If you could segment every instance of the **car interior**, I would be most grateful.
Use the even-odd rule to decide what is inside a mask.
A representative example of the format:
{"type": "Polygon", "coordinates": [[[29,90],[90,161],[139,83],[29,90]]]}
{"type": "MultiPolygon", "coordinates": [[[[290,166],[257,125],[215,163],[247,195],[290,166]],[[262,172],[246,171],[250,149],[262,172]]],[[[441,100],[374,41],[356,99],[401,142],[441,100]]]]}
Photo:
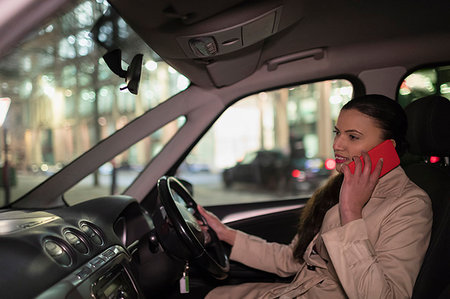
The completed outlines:
{"type": "MultiPolygon", "coordinates": [[[[450,42],[449,1],[401,1],[217,0],[213,2],[166,0],[4,0],[0,2],[0,199],[0,297],[4,298],[203,298],[213,287],[251,282],[290,282],[292,277],[284,278],[229,260],[230,246],[220,241],[210,226],[205,234],[200,227],[208,224],[198,210],[200,204],[232,228],[270,240],[288,245],[296,234],[301,211],[316,188],[335,172],[332,127],[342,105],[353,97],[369,94],[383,94],[402,104],[408,116],[408,151],[400,162],[410,179],[429,194],[434,212],[430,244],[412,293],[412,298],[450,298],[450,288],[450,42]],[[233,181],[229,169],[238,169],[246,155],[260,151],[283,153],[283,159],[309,164],[297,169],[276,167],[279,182],[265,183],[254,167],[245,169],[244,178],[233,181]]],[[[273,175],[273,164],[266,167],[273,175]]]]}

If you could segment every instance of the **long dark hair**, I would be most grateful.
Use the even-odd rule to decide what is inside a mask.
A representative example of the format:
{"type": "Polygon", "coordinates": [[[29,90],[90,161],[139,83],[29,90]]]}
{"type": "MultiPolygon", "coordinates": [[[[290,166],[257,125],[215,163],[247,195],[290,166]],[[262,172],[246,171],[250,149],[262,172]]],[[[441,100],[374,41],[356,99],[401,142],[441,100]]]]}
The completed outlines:
{"type": "MultiPolygon", "coordinates": [[[[347,110],[354,109],[374,119],[379,127],[383,132],[383,140],[391,139],[395,139],[397,153],[401,156],[406,149],[406,142],[405,137],[407,129],[407,120],[406,115],[402,107],[396,102],[386,96],[373,94],[362,96],[351,100],[343,106],[342,110],[347,110]]],[[[303,256],[310,242],[319,231],[326,213],[329,209],[339,202],[339,195],[344,176],[339,174],[331,177],[325,185],[317,190],[308,201],[301,214],[297,232],[298,240],[293,252],[294,258],[300,262],[304,262],[303,256]]]]}

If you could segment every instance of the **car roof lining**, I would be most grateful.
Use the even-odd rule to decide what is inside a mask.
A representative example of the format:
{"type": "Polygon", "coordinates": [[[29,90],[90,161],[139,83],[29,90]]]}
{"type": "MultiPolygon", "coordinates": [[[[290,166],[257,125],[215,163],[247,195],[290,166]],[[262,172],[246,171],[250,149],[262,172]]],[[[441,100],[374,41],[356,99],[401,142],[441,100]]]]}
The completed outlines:
{"type": "MultiPolygon", "coordinates": [[[[135,7],[118,0],[110,0],[113,4],[141,37],[165,60],[176,69],[185,75],[195,84],[202,86],[214,86],[219,87],[231,84],[252,74],[250,69],[256,70],[269,59],[315,48],[329,48],[352,44],[370,43],[388,39],[393,40],[410,36],[419,36],[426,33],[441,33],[450,32],[450,24],[446,20],[446,13],[450,8],[450,2],[442,0],[436,1],[433,5],[442,7],[439,11],[442,15],[436,15],[436,9],[432,14],[428,12],[429,1],[389,1],[365,2],[348,0],[336,2],[331,0],[313,1],[286,0],[282,1],[262,1],[266,4],[252,10],[252,1],[242,1],[240,5],[227,8],[222,14],[215,10],[212,16],[191,24],[176,23],[172,20],[161,22],[159,27],[152,27],[147,20],[154,17],[161,19],[165,12],[154,9],[147,13],[148,9],[139,8],[141,12],[136,11],[135,7]],[[278,32],[258,44],[258,51],[254,47],[240,48],[236,52],[205,58],[189,58],[176,40],[183,36],[203,35],[209,32],[233,26],[230,20],[236,25],[261,14],[261,7],[265,7],[266,11],[275,5],[282,5],[282,13],[278,32]],[[234,65],[239,65],[239,58],[248,55],[253,58],[259,52],[260,54],[257,63],[253,62],[252,67],[248,67],[249,61],[237,74],[234,65]],[[210,64],[220,65],[220,75],[213,71],[216,67],[207,67],[210,64]],[[235,71],[226,73],[222,72],[227,66],[235,71]],[[236,18],[229,18],[231,11],[236,18]],[[129,16],[133,15],[133,21],[129,16]]],[[[207,17],[208,7],[199,5],[192,8],[192,13],[207,17]]],[[[162,8],[164,1],[158,1],[162,8]]],[[[148,4],[150,8],[154,4],[148,4]]]]}

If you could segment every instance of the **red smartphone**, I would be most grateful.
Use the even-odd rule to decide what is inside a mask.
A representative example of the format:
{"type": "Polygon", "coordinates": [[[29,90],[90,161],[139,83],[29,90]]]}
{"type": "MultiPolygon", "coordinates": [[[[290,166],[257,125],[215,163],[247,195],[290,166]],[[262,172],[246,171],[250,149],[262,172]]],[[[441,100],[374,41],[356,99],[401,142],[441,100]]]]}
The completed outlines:
{"type": "MultiPolygon", "coordinates": [[[[373,172],[377,163],[380,158],[383,158],[383,164],[380,176],[381,177],[399,165],[400,161],[399,157],[391,140],[386,140],[379,144],[370,150],[369,149],[368,153],[371,159],[372,164],[372,168],[371,172],[373,172]]],[[[355,168],[356,166],[353,160],[348,166],[352,174],[355,172],[355,168]]],[[[362,156],[360,156],[361,162],[364,167],[364,161],[362,156]]]]}

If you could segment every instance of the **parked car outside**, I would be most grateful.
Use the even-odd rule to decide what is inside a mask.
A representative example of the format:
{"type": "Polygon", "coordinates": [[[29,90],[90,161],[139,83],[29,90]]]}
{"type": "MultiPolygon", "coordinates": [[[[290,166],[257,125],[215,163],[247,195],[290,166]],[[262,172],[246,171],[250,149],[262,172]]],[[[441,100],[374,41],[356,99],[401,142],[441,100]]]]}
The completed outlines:
{"type": "Polygon", "coordinates": [[[258,151],[247,153],[241,161],[237,162],[236,166],[223,170],[223,179],[224,183],[227,188],[231,187],[234,183],[250,183],[263,188],[271,189],[275,189],[279,187],[281,182],[283,182],[288,160],[285,154],[280,151],[274,150],[262,150],[258,151]]]}
{"type": "Polygon", "coordinates": [[[321,186],[334,172],[334,167],[333,162],[331,166],[329,160],[325,160],[321,158],[308,158],[299,158],[291,160],[288,167],[287,182],[287,187],[292,193],[303,192],[311,192],[315,190],[321,186]]]}
{"type": "Polygon", "coordinates": [[[326,181],[333,172],[334,166],[327,166],[324,160],[320,158],[294,158],[287,155],[281,151],[273,150],[262,150],[248,153],[247,153],[242,160],[237,162],[235,166],[225,169],[222,174],[223,180],[225,187],[229,188],[238,183],[248,184],[286,194],[297,194],[300,192],[311,192],[318,188],[324,181],[326,181]]]}

